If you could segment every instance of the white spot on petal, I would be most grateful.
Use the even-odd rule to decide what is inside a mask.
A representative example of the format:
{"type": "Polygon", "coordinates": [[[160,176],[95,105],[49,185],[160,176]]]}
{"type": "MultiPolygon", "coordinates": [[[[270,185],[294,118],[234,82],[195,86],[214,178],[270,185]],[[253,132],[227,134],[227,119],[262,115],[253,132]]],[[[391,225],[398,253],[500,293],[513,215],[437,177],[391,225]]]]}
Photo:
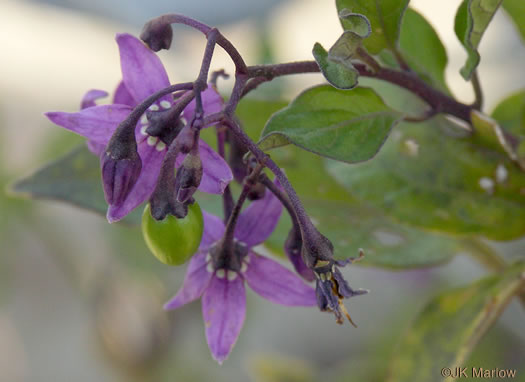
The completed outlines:
{"type": "Polygon", "coordinates": [[[159,110],[159,106],[156,104],[152,104],[154,105],[151,105],[148,109],[152,111],[157,111],[159,110]]]}
{"type": "Polygon", "coordinates": [[[248,267],[247,263],[245,262],[243,262],[241,266],[241,270],[240,268],[241,273],[245,273],[247,271],[248,267]]]}
{"type": "Polygon", "coordinates": [[[140,122],[143,124],[148,124],[148,122],[147,115],[145,114],[140,118],[140,122]]]}
{"type": "Polygon", "coordinates": [[[251,260],[249,255],[244,258],[244,262],[247,264],[249,264],[251,260]]]}
{"type": "Polygon", "coordinates": [[[160,152],[161,151],[162,151],[166,148],[166,144],[164,142],[160,141],[159,141],[156,146],[156,150],[160,152]]]}
{"type": "Polygon", "coordinates": [[[158,140],[158,138],[157,137],[149,136],[147,140],[147,144],[150,146],[155,146],[158,140]]]}
{"type": "Polygon", "coordinates": [[[142,126],[140,130],[141,134],[145,136],[148,136],[148,133],[146,131],[148,127],[148,125],[144,125],[146,126],[142,126]]]}
{"type": "Polygon", "coordinates": [[[207,272],[212,273],[213,273],[214,269],[213,265],[211,262],[207,264],[206,268],[207,272]]]}
{"type": "Polygon", "coordinates": [[[233,281],[238,277],[237,272],[229,270],[227,272],[227,277],[228,281],[233,281]]]}
{"type": "Polygon", "coordinates": [[[180,117],[180,121],[185,125],[187,125],[187,121],[186,118],[182,117],[180,117]]]}
{"type": "Polygon", "coordinates": [[[216,272],[216,276],[220,279],[224,279],[226,275],[226,273],[224,269],[218,269],[216,272]]]}
{"type": "Polygon", "coordinates": [[[496,180],[498,183],[502,183],[506,181],[508,177],[508,171],[504,165],[503,164],[499,164],[496,170],[496,180]]]}
{"type": "Polygon", "coordinates": [[[494,182],[491,178],[487,177],[483,177],[479,179],[479,186],[488,193],[491,194],[494,190],[494,182]]]}
{"type": "Polygon", "coordinates": [[[207,253],[205,257],[205,262],[207,263],[211,261],[211,254],[209,253],[207,253]]]}
{"type": "Polygon", "coordinates": [[[164,100],[160,102],[160,106],[163,108],[168,109],[171,107],[171,103],[169,101],[165,100],[164,100]]]}

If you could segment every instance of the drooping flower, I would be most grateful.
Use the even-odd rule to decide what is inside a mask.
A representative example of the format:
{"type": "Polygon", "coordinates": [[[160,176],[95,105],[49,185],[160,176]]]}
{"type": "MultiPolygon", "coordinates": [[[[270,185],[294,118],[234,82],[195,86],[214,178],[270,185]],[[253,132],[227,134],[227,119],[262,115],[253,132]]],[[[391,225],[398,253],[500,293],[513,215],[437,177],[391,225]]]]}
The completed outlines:
{"type": "MultiPolygon", "coordinates": [[[[128,34],[118,34],[116,40],[119,48],[122,73],[123,78],[115,92],[113,104],[97,106],[94,101],[104,95],[103,91],[93,90],[86,93],[82,102],[82,110],[73,113],[61,112],[50,112],[45,115],[54,123],[88,138],[88,146],[91,151],[103,158],[105,148],[117,127],[128,116],[135,106],[154,93],[169,86],[170,84],[167,74],[159,58],[138,39],[128,34]]],[[[155,187],[163,159],[167,151],[167,145],[161,138],[149,134],[148,129],[152,123],[145,113],[135,128],[138,154],[142,163],[140,174],[131,189],[124,192],[125,197],[108,198],[109,205],[107,217],[110,222],[118,221],[139,205],[148,199],[155,187]]],[[[228,183],[232,180],[233,176],[229,167],[223,159],[201,139],[199,145],[199,153],[203,167],[203,174],[199,189],[205,192],[218,194],[223,192],[228,183]]],[[[220,112],[224,101],[213,87],[209,86],[201,95],[205,115],[220,112]]],[[[164,96],[149,108],[151,112],[169,110],[176,102],[171,96],[164,96]]],[[[180,121],[190,121],[194,118],[196,104],[194,100],[183,110],[180,121]]],[[[179,153],[177,167],[182,163],[184,155],[179,153]]],[[[130,175],[125,171],[121,171],[126,176],[130,175]]],[[[114,174],[121,174],[115,170],[114,174]]],[[[119,182],[125,185],[129,183],[119,182]]]]}
{"type": "Polygon", "coordinates": [[[266,240],[275,228],[282,210],[282,205],[271,192],[266,192],[264,198],[254,202],[239,216],[234,234],[235,239],[232,247],[226,248],[222,240],[226,227],[219,218],[204,211],[204,233],[198,252],[190,262],[183,285],[176,295],[165,305],[165,309],[175,309],[201,297],[206,338],[213,357],[221,364],[229,355],[238,337],[245,318],[246,309],[245,282],[258,294],[272,302],[289,306],[313,306],[317,304],[315,290],[303,282],[298,276],[275,261],[255,253],[252,248],[266,240]]]}

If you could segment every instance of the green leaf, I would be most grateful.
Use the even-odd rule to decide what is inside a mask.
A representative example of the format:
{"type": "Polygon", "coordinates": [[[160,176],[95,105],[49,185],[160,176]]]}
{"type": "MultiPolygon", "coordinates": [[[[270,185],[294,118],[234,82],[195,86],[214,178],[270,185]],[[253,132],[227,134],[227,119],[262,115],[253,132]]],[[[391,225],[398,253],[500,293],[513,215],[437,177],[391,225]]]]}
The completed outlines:
{"type": "MultiPolygon", "coordinates": [[[[99,159],[88,150],[86,146],[82,144],[64,156],[44,166],[31,175],[15,182],[9,189],[12,193],[33,198],[55,200],[65,202],[105,215],[107,208],[102,188],[99,159]]],[[[140,223],[141,209],[138,210],[128,216],[124,221],[131,223],[140,223]]]]}
{"type": "Polygon", "coordinates": [[[448,61],[446,51],[438,35],[430,23],[421,15],[408,7],[403,18],[399,42],[401,52],[404,58],[412,69],[421,76],[421,78],[434,87],[446,93],[450,93],[447,87],[445,79],[445,70],[448,61]]]}
{"type": "Polygon", "coordinates": [[[510,137],[506,131],[500,127],[497,121],[475,110],[471,111],[471,121],[475,131],[473,138],[474,139],[482,144],[506,154],[511,160],[515,162],[525,171],[525,156],[520,157],[519,150],[520,142],[510,137]]]}
{"type": "Polygon", "coordinates": [[[402,118],[401,114],[387,107],[380,97],[372,89],[364,88],[357,88],[351,91],[342,91],[329,86],[323,85],[306,90],[301,94],[286,108],[273,115],[268,122],[263,131],[259,146],[264,150],[292,143],[304,149],[329,158],[352,163],[368,160],[377,153],[387,137],[392,127],[402,118]]]}
{"type": "MultiPolygon", "coordinates": [[[[404,12],[408,5],[409,0],[383,0],[379,1],[359,0],[336,0],[336,3],[338,12],[345,11],[365,15],[370,23],[372,32],[369,37],[364,40],[363,44],[368,51],[373,54],[378,54],[381,50],[386,49],[394,50],[397,45],[401,21],[404,12]]],[[[341,18],[342,27],[346,30],[351,30],[356,27],[352,22],[341,18]]]]}
{"type": "MultiPolygon", "coordinates": [[[[359,248],[364,248],[366,256],[359,264],[392,268],[409,268],[435,265],[445,262],[458,252],[458,245],[456,241],[439,235],[432,234],[398,224],[391,221],[379,211],[370,208],[355,199],[327,173],[323,159],[306,151],[291,145],[272,151],[272,157],[283,169],[320,230],[332,240],[335,247],[335,256],[341,259],[356,256],[359,248]]],[[[266,118],[282,107],[283,103],[259,101],[244,99],[239,105],[237,113],[251,138],[257,135],[266,118]]],[[[284,242],[291,226],[290,219],[283,213],[280,223],[269,240],[265,244],[274,252],[282,254],[284,242]]],[[[210,208],[199,194],[197,198],[204,209],[210,208]]],[[[221,209],[220,204],[214,208],[218,213],[221,209]]]]}
{"type": "Polygon", "coordinates": [[[522,0],[503,0],[502,8],[503,8],[511,18],[515,24],[523,40],[525,40],[525,2],[522,0]]]}
{"type": "Polygon", "coordinates": [[[465,80],[469,80],[473,72],[480,62],[480,56],[477,50],[483,34],[485,31],[502,1],[503,0],[464,0],[457,11],[455,21],[455,31],[458,38],[465,48],[468,55],[467,61],[460,71],[465,80]]]}
{"type": "Polygon", "coordinates": [[[437,117],[423,123],[414,124],[404,123],[395,129],[385,146],[373,161],[351,166],[335,162],[327,162],[328,172],[361,201],[366,201],[402,222],[425,228],[453,234],[465,234],[480,235],[496,240],[508,240],[525,235],[525,220],[523,216],[525,197],[522,192],[525,187],[525,176],[504,154],[476,144],[470,139],[450,136],[451,128],[443,119],[437,117]]]}
{"type": "Polygon", "coordinates": [[[346,9],[344,9],[339,12],[339,18],[345,22],[346,27],[345,29],[352,32],[356,34],[362,38],[367,38],[371,33],[371,26],[369,20],[364,16],[360,14],[352,12],[346,9]]]}
{"type": "Polygon", "coordinates": [[[447,367],[452,369],[463,366],[472,351],[483,336],[501,314],[510,301],[525,285],[525,263],[516,263],[500,275],[488,277],[468,286],[446,292],[432,300],[423,310],[410,329],[404,336],[394,355],[390,365],[390,382],[403,381],[401,382],[442,380],[441,373],[442,368],[447,367]]]}
{"type": "Polygon", "coordinates": [[[525,90],[523,90],[510,96],[505,99],[498,104],[492,113],[492,117],[498,121],[501,127],[510,132],[517,135],[525,135],[525,90]]]}
{"type": "Polygon", "coordinates": [[[318,43],[316,43],[312,52],[316,61],[319,66],[324,77],[331,85],[339,89],[351,89],[357,85],[358,72],[349,61],[345,64],[344,64],[330,60],[329,56],[325,49],[318,43]]]}

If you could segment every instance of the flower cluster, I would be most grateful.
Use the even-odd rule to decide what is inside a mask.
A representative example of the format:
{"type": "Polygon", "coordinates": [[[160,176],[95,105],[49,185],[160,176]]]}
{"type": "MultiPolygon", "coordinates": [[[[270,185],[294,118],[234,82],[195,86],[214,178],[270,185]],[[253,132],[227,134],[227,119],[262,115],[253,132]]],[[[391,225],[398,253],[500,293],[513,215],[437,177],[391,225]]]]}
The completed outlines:
{"type": "MultiPolygon", "coordinates": [[[[352,322],[342,303],[342,299],[365,293],[361,290],[351,290],[338,268],[349,262],[335,262],[331,243],[299,212],[294,211],[278,182],[263,183],[260,171],[265,164],[258,158],[258,171],[244,162],[245,153],[253,149],[242,139],[228,135],[234,173],[221,156],[200,139],[200,129],[208,127],[203,123],[208,115],[224,113],[223,101],[214,86],[197,81],[189,86],[181,86],[177,92],[173,92],[166,72],[158,57],[138,39],[128,34],[119,34],[116,39],[120,52],[122,80],[117,87],[111,104],[97,105],[96,101],[108,95],[104,90],[89,90],[81,100],[81,110],[74,112],[50,112],[46,114],[52,122],[87,138],[89,150],[100,157],[103,188],[108,205],[107,218],[110,222],[118,221],[144,202],[167,204],[173,202],[183,209],[194,202],[192,196],[196,189],[213,194],[223,194],[233,177],[243,185],[243,191],[232,213],[233,200],[229,191],[223,195],[226,214],[225,224],[220,218],[203,211],[204,231],[198,250],[191,260],[181,289],[164,307],[169,310],[178,308],[201,297],[206,337],[213,357],[221,364],[228,356],[240,333],[246,314],[245,284],[265,299],[287,306],[317,306],[323,311],[332,311],[340,324],[344,314],[352,322]],[[274,230],[281,215],[285,203],[294,225],[283,247],[297,273],[292,272],[277,262],[256,253],[254,247],[264,242],[274,230]],[[246,198],[253,200],[249,206],[240,212],[246,198]],[[315,289],[306,283],[316,280],[315,289]]],[[[149,34],[149,46],[169,47],[168,41],[157,41],[149,34]]],[[[165,213],[155,214],[152,207],[152,216],[158,221],[164,219],[165,213]]],[[[173,209],[167,212],[183,218],[184,212],[173,209]]],[[[161,27],[162,37],[171,39],[167,29],[161,27]]]]}
{"type": "MultiPolygon", "coordinates": [[[[49,112],[45,115],[54,123],[88,138],[88,146],[94,154],[101,156],[101,163],[105,165],[106,149],[119,124],[127,118],[135,107],[150,95],[170,85],[167,74],[159,58],[138,39],[128,34],[119,34],[116,38],[120,53],[122,76],[122,80],[116,89],[112,104],[96,106],[94,100],[108,93],[94,89],[87,93],[82,101],[82,110],[73,113],[61,112],[49,112]]],[[[124,168],[103,168],[105,196],[109,205],[107,217],[110,222],[118,221],[149,198],[155,188],[163,160],[166,154],[168,145],[177,137],[166,133],[174,130],[180,137],[184,136],[184,129],[189,127],[188,123],[194,119],[196,104],[194,100],[185,107],[181,115],[174,116],[174,120],[168,121],[166,130],[158,128],[161,117],[176,105],[177,100],[170,96],[164,96],[149,107],[149,112],[141,117],[135,128],[134,136],[141,165],[135,166],[135,171],[124,168]],[[135,183],[128,180],[135,177],[135,183]]],[[[234,178],[227,162],[202,140],[199,140],[199,152],[202,163],[203,173],[199,188],[203,192],[218,194],[222,193],[227,185],[234,178]]],[[[201,94],[205,114],[212,114],[220,111],[224,102],[214,87],[210,86],[201,94]]],[[[177,168],[181,165],[186,154],[180,153],[177,159],[177,168]]]]}

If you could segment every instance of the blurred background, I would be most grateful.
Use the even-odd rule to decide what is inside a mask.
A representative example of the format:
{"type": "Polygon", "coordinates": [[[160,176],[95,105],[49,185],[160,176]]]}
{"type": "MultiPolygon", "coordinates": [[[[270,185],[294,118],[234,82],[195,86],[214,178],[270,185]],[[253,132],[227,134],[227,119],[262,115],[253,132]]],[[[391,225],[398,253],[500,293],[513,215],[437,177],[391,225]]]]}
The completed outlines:
{"type": "MultiPolygon", "coordinates": [[[[423,270],[395,271],[358,267],[344,269],[352,286],[371,289],[369,296],[350,300],[347,306],[359,328],[336,325],[332,316],[310,309],[275,306],[248,291],[247,318],[239,340],[229,359],[220,368],[212,359],[206,345],[199,302],[167,314],[160,307],[180,287],[185,269],[165,267],[148,253],[137,228],[108,224],[103,217],[63,204],[47,201],[38,202],[9,198],[2,191],[0,199],[0,381],[313,381],[326,378],[335,381],[381,381],[394,344],[432,295],[483,276],[487,271],[464,255],[443,266],[423,270]]],[[[220,28],[251,64],[311,59],[311,49],[316,40],[329,48],[341,32],[333,1],[319,0],[191,0],[124,0],[102,1],[58,0],[42,1],[0,0],[0,185],[2,189],[15,178],[24,175],[75,146],[83,140],[47,122],[41,113],[52,110],[76,110],[85,91],[94,87],[112,92],[120,78],[118,51],[113,36],[119,32],[139,33],[144,21],[166,12],[182,13],[220,28]]],[[[503,96],[524,87],[525,49],[504,13],[499,11],[482,41],[480,74],[488,111],[503,96]]],[[[524,310],[514,301],[472,356],[486,367],[512,365],[525,354],[524,310]]],[[[436,28],[450,55],[447,76],[450,88],[465,102],[473,101],[471,87],[458,74],[466,56],[453,32],[453,20],[459,1],[412,0],[411,5],[424,14],[436,28]]],[[[186,28],[176,26],[172,51],[159,53],[173,82],[192,80],[197,75],[205,41],[202,36],[186,28]]],[[[278,81],[262,88],[252,96],[290,99],[303,88],[323,81],[319,75],[305,75],[278,81]]],[[[228,59],[219,48],[211,67],[234,73],[228,59]]],[[[225,81],[221,90],[228,92],[231,82],[225,81]]]]}

